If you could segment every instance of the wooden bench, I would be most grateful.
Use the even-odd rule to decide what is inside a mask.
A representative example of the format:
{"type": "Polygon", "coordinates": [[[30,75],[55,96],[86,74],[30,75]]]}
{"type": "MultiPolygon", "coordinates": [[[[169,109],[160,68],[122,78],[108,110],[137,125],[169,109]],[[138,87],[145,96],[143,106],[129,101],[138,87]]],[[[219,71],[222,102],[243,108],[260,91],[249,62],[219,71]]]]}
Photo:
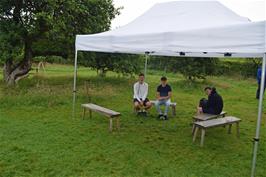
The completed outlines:
{"type": "MultiPolygon", "coordinates": [[[[176,107],[177,103],[173,102],[172,103],[171,101],[170,106],[172,109],[172,115],[175,116],[176,116],[176,107]]],[[[151,105],[155,105],[155,102],[157,101],[154,100],[149,101],[153,104],[151,105]]]]}
{"type": "Polygon", "coordinates": [[[84,104],[80,105],[83,107],[83,121],[85,116],[86,110],[87,109],[88,109],[90,114],[90,119],[92,116],[92,111],[99,113],[109,118],[109,131],[112,132],[113,126],[113,121],[114,117],[116,120],[116,124],[118,131],[120,128],[120,122],[119,124],[121,114],[118,112],[116,112],[112,110],[96,105],[97,104],[87,103],[89,104],[84,104]]]}
{"type": "Polygon", "coordinates": [[[221,117],[226,117],[224,116],[228,113],[224,111],[223,110],[220,114],[216,115],[203,113],[194,115],[192,118],[193,118],[193,121],[192,134],[193,135],[195,131],[195,127],[194,123],[196,122],[209,120],[221,117]]]}
{"type": "Polygon", "coordinates": [[[201,131],[201,140],[200,145],[202,146],[204,145],[204,141],[206,130],[209,128],[223,126],[229,125],[228,131],[229,135],[231,132],[231,128],[234,123],[236,124],[237,137],[239,137],[239,121],[240,123],[241,119],[235,117],[229,116],[227,117],[221,118],[208,120],[204,121],[196,122],[194,123],[196,128],[195,131],[193,138],[193,142],[195,142],[197,135],[198,130],[200,129],[201,131]]]}

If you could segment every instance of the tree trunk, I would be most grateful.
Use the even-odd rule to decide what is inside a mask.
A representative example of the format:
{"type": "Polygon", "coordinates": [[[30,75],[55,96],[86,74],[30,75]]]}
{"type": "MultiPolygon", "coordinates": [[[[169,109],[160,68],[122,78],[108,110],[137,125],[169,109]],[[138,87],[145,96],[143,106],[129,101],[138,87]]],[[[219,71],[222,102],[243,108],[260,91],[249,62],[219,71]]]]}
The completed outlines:
{"type": "Polygon", "coordinates": [[[32,44],[30,40],[25,40],[24,53],[24,57],[22,61],[18,63],[15,64],[11,59],[7,60],[4,65],[3,72],[4,80],[9,86],[14,85],[21,79],[26,77],[31,69],[32,51],[31,46],[32,48],[32,44]]]}

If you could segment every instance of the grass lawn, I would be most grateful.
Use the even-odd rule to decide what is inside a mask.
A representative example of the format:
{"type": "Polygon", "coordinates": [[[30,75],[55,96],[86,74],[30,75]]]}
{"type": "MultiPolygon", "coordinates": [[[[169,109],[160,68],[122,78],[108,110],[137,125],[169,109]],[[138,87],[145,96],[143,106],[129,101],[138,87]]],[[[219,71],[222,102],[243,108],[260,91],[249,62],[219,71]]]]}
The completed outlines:
{"type": "MultiPolygon", "coordinates": [[[[6,177],[11,176],[30,176],[34,177],[47,176],[128,176],[196,177],[240,177],[249,176],[253,149],[252,140],[255,134],[258,101],[255,99],[256,81],[252,79],[244,80],[238,78],[222,77],[210,77],[203,83],[187,83],[182,76],[174,74],[167,74],[173,90],[173,101],[177,102],[177,116],[166,122],[156,120],[156,109],[152,108],[151,115],[147,120],[137,117],[132,113],[132,84],[136,82],[134,78],[124,78],[110,72],[106,78],[98,78],[95,71],[84,68],[79,68],[78,88],[76,119],[71,118],[72,108],[72,86],[73,66],[47,65],[46,73],[37,75],[33,72],[29,78],[20,82],[15,88],[6,88],[2,82],[0,86],[0,176],[6,177]],[[191,118],[195,111],[195,107],[199,99],[205,96],[202,90],[207,85],[214,85],[223,97],[225,102],[225,110],[231,115],[241,118],[239,140],[235,135],[235,126],[231,135],[222,127],[208,130],[203,149],[199,145],[199,136],[196,143],[192,143],[191,128],[191,118]],[[93,102],[122,113],[120,134],[114,131],[111,135],[108,131],[108,120],[94,112],[92,119],[81,120],[82,111],[80,105],[88,101],[84,87],[84,80],[90,80],[90,91],[93,102]]],[[[266,176],[266,134],[265,123],[265,112],[262,125],[257,167],[257,177],[266,176]]],[[[155,91],[162,73],[150,71],[147,80],[150,89],[149,98],[154,99],[155,91]]]]}

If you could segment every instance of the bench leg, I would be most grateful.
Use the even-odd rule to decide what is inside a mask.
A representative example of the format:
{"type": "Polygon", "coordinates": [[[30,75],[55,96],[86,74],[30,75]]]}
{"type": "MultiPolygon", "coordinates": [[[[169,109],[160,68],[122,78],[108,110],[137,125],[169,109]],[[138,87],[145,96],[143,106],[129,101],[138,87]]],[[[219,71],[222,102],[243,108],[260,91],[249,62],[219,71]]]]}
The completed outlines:
{"type": "Polygon", "coordinates": [[[172,114],[175,118],[176,114],[176,106],[172,106],[172,114]]]}
{"type": "Polygon", "coordinates": [[[87,109],[83,108],[83,121],[85,117],[86,110],[87,109]]]}
{"type": "Polygon", "coordinates": [[[111,118],[109,118],[110,123],[109,124],[109,131],[112,132],[113,123],[113,119],[111,118]]]}
{"type": "Polygon", "coordinates": [[[205,133],[205,129],[202,128],[201,131],[201,141],[200,146],[203,147],[204,143],[205,133]]]}
{"type": "Polygon", "coordinates": [[[194,123],[193,121],[192,130],[192,134],[193,136],[195,132],[195,128],[196,128],[194,123]]]}
{"type": "Polygon", "coordinates": [[[228,134],[231,134],[231,130],[232,124],[229,124],[228,129],[228,134]]]}
{"type": "Polygon", "coordinates": [[[236,125],[237,136],[239,139],[240,135],[239,126],[239,122],[237,122],[236,125]]]}
{"type": "Polygon", "coordinates": [[[135,114],[137,112],[134,104],[133,106],[133,113],[135,114]]]}
{"type": "Polygon", "coordinates": [[[92,112],[93,111],[89,110],[89,115],[91,119],[92,117],[92,112]]]}
{"type": "Polygon", "coordinates": [[[193,142],[195,142],[197,135],[197,134],[199,127],[196,127],[195,130],[193,138],[193,142]]]}
{"type": "MultiPolygon", "coordinates": [[[[225,114],[223,114],[221,117],[224,118],[225,117],[225,114]]],[[[223,125],[223,128],[226,128],[226,125],[223,125]]],[[[220,117],[220,116],[219,116],[220,117]]]]}
{"type": "Polygon", "coordinates": [[[120,131],[120,117],[116,117],[116,122],[117,130],[120,131]]]}

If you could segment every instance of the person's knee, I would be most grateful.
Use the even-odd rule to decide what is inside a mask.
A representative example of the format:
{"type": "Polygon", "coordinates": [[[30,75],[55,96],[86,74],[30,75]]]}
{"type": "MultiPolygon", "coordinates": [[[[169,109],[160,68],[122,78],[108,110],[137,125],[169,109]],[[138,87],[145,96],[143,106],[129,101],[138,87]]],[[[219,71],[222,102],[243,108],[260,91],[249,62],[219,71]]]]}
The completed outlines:
{"type": "Polygon", "coordinates": [[[146,105],[146,107],[151,107],[152,106],[151,102],[147,102],[146,105]]]}
{"type": "Polygon", "coordinates": [[[154,104],[156,107],[160,105],[158,100],[157,101],[156,100],[154,104]]]}
{"type": "Polygon", "coordinates": [[[172,104],[170,102],[166,102],[165,105],[166,106],[168,107],[172,104]]]}
{"type": "Polygon", "coordinates": [[[137,102],[134,103],[135,108],[138,108],[139,107],[139,103],[137,102]]]}

